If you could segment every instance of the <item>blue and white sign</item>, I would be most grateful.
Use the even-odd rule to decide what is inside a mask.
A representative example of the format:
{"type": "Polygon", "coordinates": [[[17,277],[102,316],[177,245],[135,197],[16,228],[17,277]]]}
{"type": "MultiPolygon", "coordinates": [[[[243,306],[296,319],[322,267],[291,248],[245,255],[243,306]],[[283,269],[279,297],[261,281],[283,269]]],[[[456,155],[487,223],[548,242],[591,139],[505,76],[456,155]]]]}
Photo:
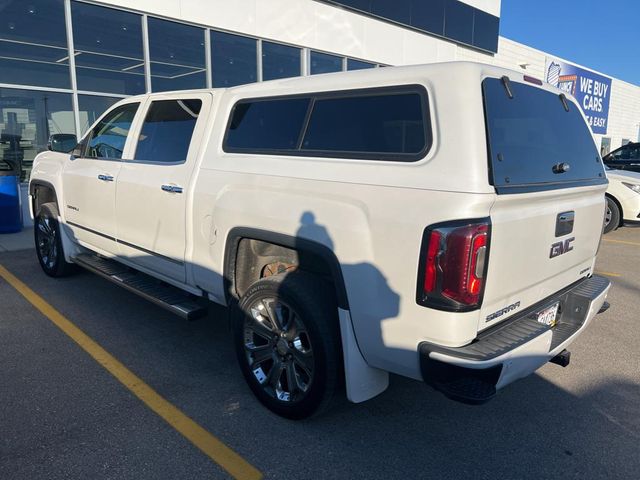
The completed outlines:
{"type": "Polygon", "coordinates": [[[606,134],[607,130],[609,104],[611,93],[611,79],[582,68],[547,56],[546,61],[546,81],[551,84],[573,95],[578,101],[588,121],[593,133],[598,134],[606,134]]]}

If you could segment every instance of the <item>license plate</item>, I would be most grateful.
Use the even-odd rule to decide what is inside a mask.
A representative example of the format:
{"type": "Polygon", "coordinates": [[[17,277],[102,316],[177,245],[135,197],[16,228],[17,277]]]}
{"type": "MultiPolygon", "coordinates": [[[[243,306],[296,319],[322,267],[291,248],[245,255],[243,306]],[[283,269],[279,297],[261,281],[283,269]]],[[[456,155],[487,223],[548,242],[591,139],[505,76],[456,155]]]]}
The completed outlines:
{"type": "Polygon", "coordinates": [[[556,320],[557,314],[559,307],[559,302],[557,302],[551,306],[544,309],[537,314],[537,321],[542,324],[552,327],[556,324],[556,320]]]}

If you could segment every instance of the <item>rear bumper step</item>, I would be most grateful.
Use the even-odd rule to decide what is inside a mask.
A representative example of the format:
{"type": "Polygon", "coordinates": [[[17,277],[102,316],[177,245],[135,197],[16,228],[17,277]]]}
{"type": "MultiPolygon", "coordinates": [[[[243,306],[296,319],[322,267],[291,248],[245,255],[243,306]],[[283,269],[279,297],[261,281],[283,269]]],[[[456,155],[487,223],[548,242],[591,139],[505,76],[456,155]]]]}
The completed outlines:
{"type": "MultiPolygon", "coordinates": [[[[604,303],[610,284],[609,280],[600,276],[594,276],[575,283],[505,321],[479,334],[473,342],[463,347],[447,347],[426,342],[421,343],[418,348],[422,375],[426,382],[452,399],[466,403],[477,404],[484,403],[493,397],[498,389],[515,380],[531,373],[560,354],[564,349],[597,313],[606,310],[604,303]],[[557,322],[553,327],[537,322],[536,313],[559,300],[560,304],[557,322]]],[[[565,362],[560,357],[556,363],[565,362]]]]}
{"type": "Polygon", "coordinates": [[[187,320],[192,320],[205,315],[207,311],[206,307],[200,304],[195,297],[173,286],[164,283],[150,276],[132,269],[118,262],[92,254],[80,254],[72,259],[74,263],[108,280],[129,290],[187,320]]]}

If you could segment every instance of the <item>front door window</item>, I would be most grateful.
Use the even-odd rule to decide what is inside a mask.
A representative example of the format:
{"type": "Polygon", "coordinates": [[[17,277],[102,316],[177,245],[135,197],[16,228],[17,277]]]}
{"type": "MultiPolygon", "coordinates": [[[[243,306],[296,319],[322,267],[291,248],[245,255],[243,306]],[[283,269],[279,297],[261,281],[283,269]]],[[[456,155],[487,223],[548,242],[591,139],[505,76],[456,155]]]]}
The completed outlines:
{"type": "Polygon", "coordinates": [[[138,103],[130,103],[116,108],[99,121],[87,137],[84,156],[91,158],[121,159],[129,131],[139,105],[138,103]]]}

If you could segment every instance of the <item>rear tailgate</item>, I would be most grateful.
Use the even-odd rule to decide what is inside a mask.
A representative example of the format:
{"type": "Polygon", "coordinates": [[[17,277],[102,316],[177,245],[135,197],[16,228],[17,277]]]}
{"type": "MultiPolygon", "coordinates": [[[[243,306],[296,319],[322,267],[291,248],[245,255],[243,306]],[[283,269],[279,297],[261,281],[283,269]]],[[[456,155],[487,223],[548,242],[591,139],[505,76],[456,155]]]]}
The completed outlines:
{"type": "Polygon", "coordinates": [[[481,315],[478,328],[482,330],[505,319],[584,277],[591,274],[602,231],[604,210],[604,193],[607,182],[599,155],[579,107],[571,100],[550,89],[488,77],[483,82],[486,124],[490,158],[491,181],[498,194],[490,214],[492,224],[490,253],[481,315]]]}

